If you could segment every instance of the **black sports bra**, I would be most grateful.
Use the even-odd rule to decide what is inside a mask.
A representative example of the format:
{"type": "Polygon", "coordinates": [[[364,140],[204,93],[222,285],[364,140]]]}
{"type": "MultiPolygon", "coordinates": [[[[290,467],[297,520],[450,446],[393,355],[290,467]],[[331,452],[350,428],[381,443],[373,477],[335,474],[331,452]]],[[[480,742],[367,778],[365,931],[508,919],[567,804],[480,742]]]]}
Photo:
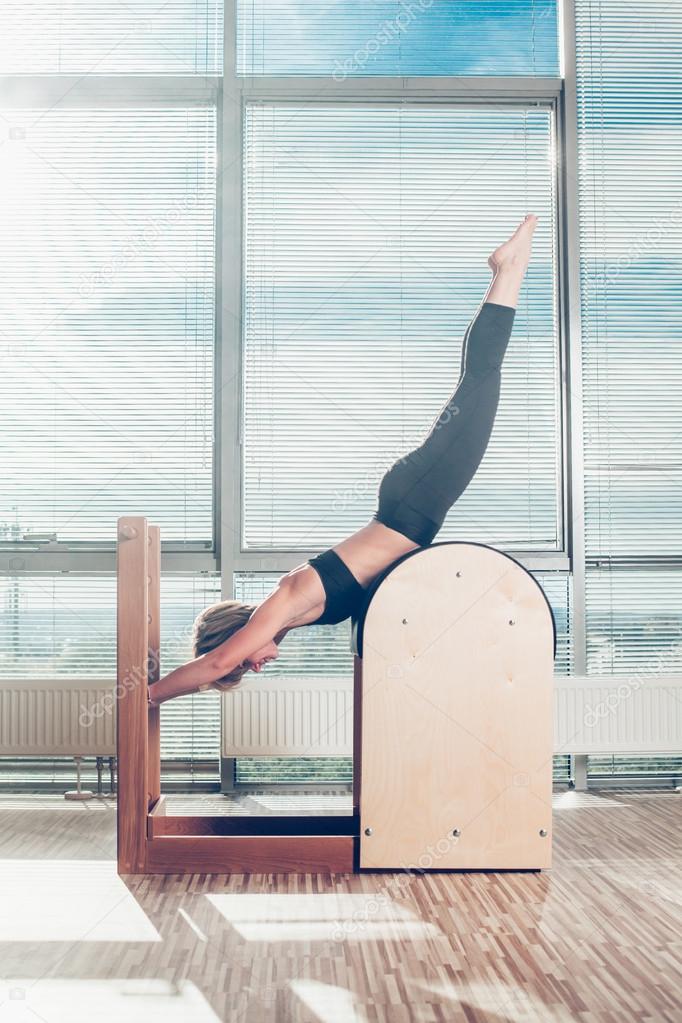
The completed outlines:
{"type": "Polygon", "coordinates": [[[321,580],[326,596],[325,608],[321,616],[309,625],[337,624],[345,619],[358,614],[364,603],[367,592],[358,582],[340,557],[331,548],[307,562],[315,569],[321,580]]]}

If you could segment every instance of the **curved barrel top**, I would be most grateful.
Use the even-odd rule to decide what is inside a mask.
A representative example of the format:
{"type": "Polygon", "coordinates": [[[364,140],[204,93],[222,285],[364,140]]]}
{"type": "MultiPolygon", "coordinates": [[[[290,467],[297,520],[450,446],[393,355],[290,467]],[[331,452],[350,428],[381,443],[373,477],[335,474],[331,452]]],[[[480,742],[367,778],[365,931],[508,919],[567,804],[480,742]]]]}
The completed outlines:
{"type": "MultiPolygon", "coordinates": [[[[363,639],[366,619],[374,598],[380,588],[398,568],[407,561],[427,555],[432,559],[434,549],[459,547],[478,548],[493,553],[501,559],[506,559],[528,576],[542,595],[549,611],[553,632],[553,653],[556,658],[557,632],[553,610],[543,589],[529,570],[518,561],[507,554],[485,544],[467,541],[446,541],[419,548],[405,555],[394,562],[376,578],[368,589],[364,602],[357,616],[353,617],[352,627],[351,650],[361,658],[363,654],[363,639]]],[[[448,559],[443,559],[443,569],[446,569],[448,559]]],[[[406,605],[405,614],[410,609],[406,605]]]]}

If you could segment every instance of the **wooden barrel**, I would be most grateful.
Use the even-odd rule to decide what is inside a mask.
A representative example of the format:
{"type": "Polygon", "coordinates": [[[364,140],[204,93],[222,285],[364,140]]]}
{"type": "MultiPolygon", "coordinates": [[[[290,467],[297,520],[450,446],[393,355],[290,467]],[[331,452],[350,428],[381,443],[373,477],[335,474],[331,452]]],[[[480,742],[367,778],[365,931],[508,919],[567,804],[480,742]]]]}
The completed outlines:
{"type": "Polygon", "coordinates": [[[451,542],[420,549],[391,566],[372,591],[353,632],[356,651],[356,795],[360,816],[360,867],[404,869],[538,869],[550,867],[553,730],[553,670],[556,636],[552,611],[542,588],[525,568],[509,556],[483,544],[451,542]]]}

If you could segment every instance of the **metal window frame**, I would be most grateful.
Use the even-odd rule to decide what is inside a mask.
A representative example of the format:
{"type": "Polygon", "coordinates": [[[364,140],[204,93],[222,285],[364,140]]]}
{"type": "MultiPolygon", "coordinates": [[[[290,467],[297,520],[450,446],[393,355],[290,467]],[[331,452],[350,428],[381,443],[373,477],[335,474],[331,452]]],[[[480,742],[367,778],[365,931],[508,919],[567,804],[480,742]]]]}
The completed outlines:
{"type": "Polygon", "coordinates": [[[305,76],[277,77],[236,75],[236,5],[225,5],[224,80],[232,83],[230,102],[223,95],[221,155],[228,180],[221,183],[221,209],[223,218],[230,202],[235,204],[229,214],[230,232],[224,220],[221,232],[223,285],[222,295],[229,298],[229,307],[221,306],[219,356],[223,364],[219,383],[224,399],[219,413],[224,432],[217,439],[220,451],[220,486],[216,509],[218,557],[224,597],[233,597],[234,573],[286,572],[314,552],[245,549],[243,543],[242,410],[243,280],[242,166],[243,114],[246,103],[281,101],[311,102],[406,101],[548,104],[555,113],[558,278],[557,289],[560,363],[559,404],[557,430],[561,451],[560,463],[561,485],[558,511],[562,551],[513,553],[530,571],[541,570],[573,574],[571,615],[573,657],[579,666],[585,662],[584,557],[582,454],[582,415],[577,197],[577,114],[575,100],[575,23],[574,0],[558,0],[559,53],[561,62],[560,77],[354,77],[338,83],[333,77],[305,76]],[[231,388],[235,378],[240,382],[237,393],[231,388]]]}
{"type": "MultiPolygon", "coordinates": [[[[31,109],[48,110],[56,107],[75,109],[92,106],[103,108],[111,107],[198,106],[215,105],[217,110],[223,88],[222,78],[215,76],[161,76],[112,75],[88,73],[81,75],[0,75],[0,93],[3,107],[14,112],[31,109]]],[[[115,526],[112,520],[112,542],[94,541],[25,540],[18,543],[0,541],[0,576],[28,576],[62,574],[86,575],[110,575],[116,571],[115,526]]],[[[163,570],[168,573],[207,574],[218,572],[213,538],[207,541],[171,542],[164,547],[163,570]]],[[[216,278],[221,278],[216,264],[216,278]]],[[[214,462],[214,491],[216,471],[214,462]]]]}
{"type": "MultiPolygon", "coordinates": [[[[232,595],[234,572],[287,572],[315,551],[247,548],[243,544],[243,491],[241,415],[243,368],[242,305],[235,316],[238,301],[243,303],[243,282],[238,277],[243,265],[243,225],[241,221],[242,180],[241,173],[244,110],[247,104],[272,102],[313,103],[361,102],[376,103],[386,102],[503,105],[507,107],[543,106],[552,112],[557,153],[561,150],[562,127],[562,81],[558,78],[358,78],[336,83],[333,79],[308,76],[285,78],[243,78],[238,80],[239,96],[223,108],[223,158],[232,181],[223,184],[223,215],[238,195],[240,209],[228,211],[232,231],[222,230],[224,295],[230,299],[223,307],[220,350],[223,367],[220,384],[223,395],[221,450],[222,498],[217,514],[219,526],[219,562],[225,597],[232,595]],[[238,376],[240,384],[239,394],[232,393],[231,382],[238,376]]],[[[567,460],[564,454],[560,459],[560,471],[557,532],[563,541],[558,551],[514,551],[514,556],[531,570],[553,570],[566,573],[570,570],[566,522],[567,460]]],[[[567,401],[567,388],[560,382],[557,433],[562,452],[565,448],[567,401]]],[[[561,221],[563,181],[556,168],[557,222],[561,221]]],[[[560,349],[565,348],[561,290],[558,282],[559,328],[560,349]]],[[[560,236],[557,240],[557,262],[561,268],[564,258],[560,236]]],[[[228,22],[226,18],[226,73],[228,48],[228,22]]],[[[560,282],[566,274],[560,271],[560,282]]]]}
{"type": "Polygon", "coordinates": [[[560,286],[563,296],[564,333],[567,342],[562,351],[567,361],[564,367],[567,435],[564,450],[567,487],[565,498],[569,524],[568,549],[572,579],[571,633],[572,637],[572,672],[586,675],[585,550],[584,460],[583,453],[584,432],[583,417],[581,301],[580,284],[578,182],[579,169],[575,0],[563,0],[560,6],[560,38],[561,70],[564,84],[561,99],[563,203],[560,219],[562,225],[563,275],[560,286]]]}
{"type": "MultiPolygon", "coordinates": [[[[236,75],[236,4],[224,4],[224,76],[0,75],[0,88],[6,105],[16,108],[63,105],[217,104],[218,162],[216,228],[216,279],[214,525],[213,549],[201,544],[165,544],[161,562],[164,572],[221,573],[224,596],[231,596],[235,572],[286,572],[314,551],[244,549],[243,543],[242,418],[243,233],[242,212],[242,157],[244,104],[271,101],[312,102],[422,102],[545,105],[554,110],[558,165],[567,166],[574,157],[577,139],[562,77],[354,77],[338,83],[331,76],[245,77],[236,75]]],[[[514,553],[529,570],[575,571],[580,544],[576,546],[575,489],[582,435],[574,424],[579,407],[573,377],[577,371],[573,348],[579,349],[579,329],[575,330],[577,235],[563,219],[577,208],[577,188],[557,170],[559,332],[562,367],[570,348],[570,386],[562,368],[558,430],[561,441],[563,486],[559,504],[562,550],[514,553]],[[569,291],[568,313],[564,309],[569,291]]],[[[48,573],[107,574],[115,570],[115,553],[113,544],[66,544],[2,545],[0,571],[16,576],[48,573]]],[[[575,623],[581,588],[574,585],[575,623]]],[[[567,14],[574,0],[565,0],[564,35],[567,14]]]]}

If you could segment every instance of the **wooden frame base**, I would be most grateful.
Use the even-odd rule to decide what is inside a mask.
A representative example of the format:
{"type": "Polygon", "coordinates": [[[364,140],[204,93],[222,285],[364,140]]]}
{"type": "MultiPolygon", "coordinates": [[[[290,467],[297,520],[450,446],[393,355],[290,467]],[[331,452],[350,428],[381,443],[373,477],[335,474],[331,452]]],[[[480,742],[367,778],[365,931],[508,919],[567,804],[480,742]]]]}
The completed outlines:
{"type": "Polygon", "coordinates": [[[165,797],[161,796],[147,814],[147,836],[145,844],[145,873],[205,872],[228,873],[352,872],[357,865],[359,823],[356,815],[324,816],[264,815],[218,815],[212,816],[166,815],[165,797]]]}
{"type": "Polygon", "coordinates": [[[176,816],[163,814],[163,797],[147,816],[148,835],[145,844],[145,873],[205,872],[229,873],[310,872],[353,872],[357,861],[357,818],[353,816],[306,817],[270,815],[226,816],[176,816]]]}
{"type": "Polygon", "coordinates": [[[259,836],[221,837],[174,836],[158,838],[148,843],[145,873],[165,874],[186,873],[352,873],[355,865],[354,839],[345,837],[299,838],[288,836],[259,836]]]}
{"type": "Polygon", "coordinates": [[[160,530],[141,517],[125,517],[118,520],[117,574],[118,578],[117,644],[118,866],[119,874],[159,873],[352,872],[358,863],[358,814],[343,816],[178,816],[166,814],[165,800],[160,793],[160,755],[159,708],[149,708],[146,689],[159,676],[160,614],[160,530]]]}

